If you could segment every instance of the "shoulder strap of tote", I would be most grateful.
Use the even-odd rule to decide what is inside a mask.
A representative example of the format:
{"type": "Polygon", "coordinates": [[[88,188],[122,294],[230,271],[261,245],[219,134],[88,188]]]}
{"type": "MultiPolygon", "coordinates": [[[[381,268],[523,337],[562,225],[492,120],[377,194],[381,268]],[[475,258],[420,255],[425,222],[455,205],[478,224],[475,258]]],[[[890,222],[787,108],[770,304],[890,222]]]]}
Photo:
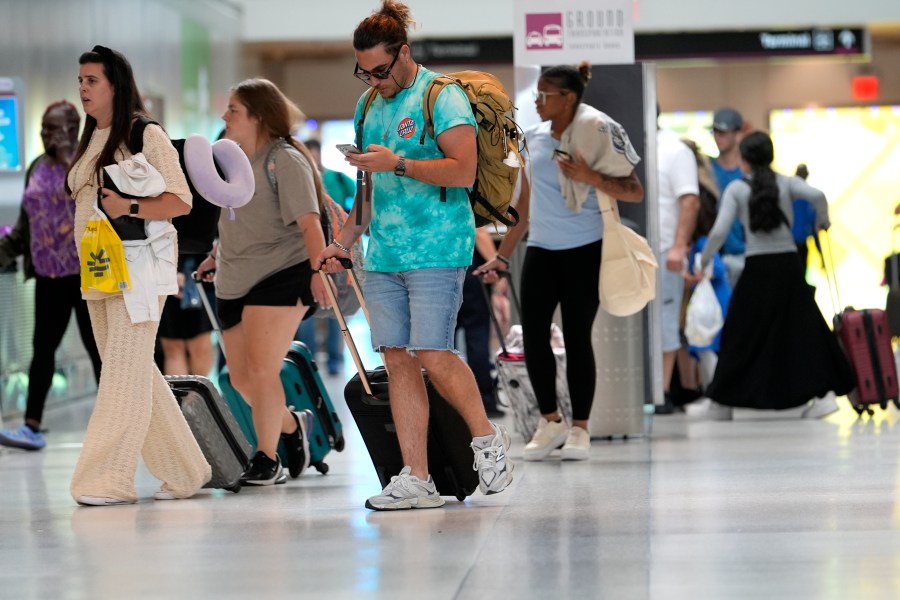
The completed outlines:
{"type": "Polygon", "coordinates": [[[620,218],[618,210],[617,201],[612,198],[606,193],[596,189],[596,194],[598,198],[600,211],[605,225],[611,222],[620,223],[620,218]]]}

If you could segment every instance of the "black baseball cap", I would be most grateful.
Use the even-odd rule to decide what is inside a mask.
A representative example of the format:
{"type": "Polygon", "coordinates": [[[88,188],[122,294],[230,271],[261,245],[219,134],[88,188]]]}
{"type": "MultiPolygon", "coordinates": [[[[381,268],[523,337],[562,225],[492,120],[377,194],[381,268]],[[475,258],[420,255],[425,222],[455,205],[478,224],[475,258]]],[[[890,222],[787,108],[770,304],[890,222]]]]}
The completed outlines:
{"type": "Polygon", "coordinates": [[[742,129],[744,123],[741,114],[737,111],[731,108],[725,107],[715,111],[713,119],[712,129],[720,131],[736,131],[742,129]]]}

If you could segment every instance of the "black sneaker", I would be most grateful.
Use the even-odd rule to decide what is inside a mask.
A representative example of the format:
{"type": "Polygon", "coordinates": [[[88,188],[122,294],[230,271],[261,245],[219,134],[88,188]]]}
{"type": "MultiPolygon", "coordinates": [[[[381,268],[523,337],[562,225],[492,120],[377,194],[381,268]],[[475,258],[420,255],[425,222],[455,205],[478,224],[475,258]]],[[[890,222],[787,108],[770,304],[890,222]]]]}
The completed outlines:
{"type": "Polygon", "coordinates": [[[308,432],[312,429],[314,416],[310,410],[292,411],[292,415],[297,424],[297,430],[292,433],[282,433],[281,438],[285,448],[289,472],[292,478],[297,478],[307,469],[310,463],[310,458],[308,432]]]}
{"type": "Polygon", "coordinates": [[[241,477],[241,483],[245,485],[264,486],[283,483],[287,480],[281,466],[280,459],[276,456],[275,460],[268,457],[265,453],[258,451],[251,461],[248,467],[241,477]]]}

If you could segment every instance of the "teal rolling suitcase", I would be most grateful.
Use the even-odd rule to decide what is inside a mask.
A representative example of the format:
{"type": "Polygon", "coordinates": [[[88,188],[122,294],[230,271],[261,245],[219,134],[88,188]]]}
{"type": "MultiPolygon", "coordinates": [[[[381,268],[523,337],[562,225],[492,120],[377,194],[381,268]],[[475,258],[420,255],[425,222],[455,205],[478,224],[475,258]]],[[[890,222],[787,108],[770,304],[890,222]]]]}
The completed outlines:
{"type": "MultiPolygon", "coordinates": [[[[286,404],[298,412],[307,409],[311,410],[315,417],[312,431],[308,433],[310,452],[310,464],[323,474],[327,473],[329,466],[323,461],[330,450],[342,451],[345,445],[341,422],[319,375],[318,368],[307,347],[300,342],[293,342],[282,365],[281,378],[286,398],[286,404]]],[[[250,407],[230,384],[227,366],[220,371],[219,386],[241,429],[254,447],[257,443],[250,407]]],[[[283,464],[287,464],[286,456],[283,444],[279,443],[279,453],[283,464]]]]}

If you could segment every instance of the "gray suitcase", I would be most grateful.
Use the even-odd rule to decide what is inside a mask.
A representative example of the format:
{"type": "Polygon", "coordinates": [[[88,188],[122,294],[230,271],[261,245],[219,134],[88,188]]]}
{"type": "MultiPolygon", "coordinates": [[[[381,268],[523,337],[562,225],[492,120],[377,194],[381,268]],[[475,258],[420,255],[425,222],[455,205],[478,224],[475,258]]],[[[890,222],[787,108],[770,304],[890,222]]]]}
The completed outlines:
{"type": "Polygon", "coordinates": [[[208,378],[200,376],[189,376],[167,376],[166,379],[176,398],[198,444],[212,468],[212,479],[203,487],[224,489],[234,492],[239,492],[241,488],[240,477],[247,467],[252,447],[219,392],[208,378]]]}

